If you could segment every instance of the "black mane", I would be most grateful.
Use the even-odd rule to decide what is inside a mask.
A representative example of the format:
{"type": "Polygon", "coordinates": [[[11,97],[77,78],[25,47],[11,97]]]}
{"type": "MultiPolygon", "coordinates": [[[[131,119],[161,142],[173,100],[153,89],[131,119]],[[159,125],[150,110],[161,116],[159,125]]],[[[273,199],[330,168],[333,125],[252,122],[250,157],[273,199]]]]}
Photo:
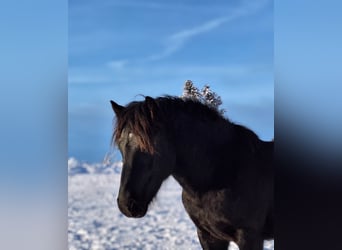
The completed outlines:
{"type": "Polygon", "coordinates": [[[195,99],[187,98],[182,98],[170,96],[162,96],[164,97],[159,97],[155,99],[155,101],[160,109],[160,111],[169,115],[172,115],[173,113],[184,112],[190,115],[190,116],[199,118],[202,120],[211,120],[215,121],[220,120],[228,120],[221,114],[215,109],[207,105],[206,105],[195,99]]]}
{"type": "Polygon", "coordinates": [[[117,143],[121,135],[123,128],[127,127],[131,129],[133,133],[138,134],[141,140],[140,143],[141,148],[148,152],[153,152],[154,150],[149,139],[155,130],[159,128],[166,119],[169,119],[180,112],[185,113],[190,116],[202,120],[223,121],[230,122],[225,118],[215,109],[203,104],[197,100],[189,99],[183,99],[178,97],[168,96],[162,96],[154,99],[150,98],[151,101],[135,101],[130,103],[125,107],[125,111],[120,118],[116,120],[115,128],[113,134],[113,142],[117,143]]]}

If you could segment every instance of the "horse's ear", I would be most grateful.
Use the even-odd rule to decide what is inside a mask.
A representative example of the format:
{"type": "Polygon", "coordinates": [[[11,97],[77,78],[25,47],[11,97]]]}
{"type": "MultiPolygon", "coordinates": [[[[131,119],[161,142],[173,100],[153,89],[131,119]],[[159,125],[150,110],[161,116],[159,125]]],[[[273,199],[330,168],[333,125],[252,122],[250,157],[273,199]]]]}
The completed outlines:
{"type": "Polygon", "coordinates": [[[155,101],[152,97],[146,96],[145,99],[146,106],[147,106],[150,112],[150,115],[153,120],[154,117],[154,113],[156,109],[156,105],[155,101]]]}
{"type": "Polygon", "coordinates": [[[116,116],[119,116],[124,109],[124,107],[118,104],[111,100],[110,102],[113,110],[115,112],[116,116]]]}
{"type": "Polygon", "coordinates": [[[147,97],[146,95],[145,100],[148,105],[152,105],[151,104],[153,105],[154,103],[154,99],[152,97],[148,96],[147,97]]]}
{"type": "Polygon", "coordinates": [[[145,98],[145,102],[148,108],[149,107],[150,109],[154,109],[153,108],[156,104],[154,99],[152,97],[146,96],[145,98]]]}

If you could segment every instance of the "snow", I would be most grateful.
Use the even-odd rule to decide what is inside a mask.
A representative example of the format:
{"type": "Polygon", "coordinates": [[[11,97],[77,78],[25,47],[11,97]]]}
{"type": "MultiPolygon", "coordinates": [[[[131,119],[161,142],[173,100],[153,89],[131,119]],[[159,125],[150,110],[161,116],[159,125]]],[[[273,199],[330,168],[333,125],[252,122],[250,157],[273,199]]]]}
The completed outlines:
{"type": "MultiPolygon", "coordinates": [[[[171,177],[164,182],[156,198],[150,206],[146,216],[140,219],[128,218],[123,215],[117,207],[116,200],[120,182],[120,170],[122,165],[120,162],[109,165],[103,165],[102,163],[90,164],[80,162],[74,158],[70,158],[68,162],[69,173],[68,180],[68,221],[69,225],[68,230],[68,234],[69,250],[81,250],[85,249],[98,250],[131,249],[164,250],[170,250],[174,249],[181,250],[201,249],[194,225],[186,213],[181,201],[181,188],[175,180],[171,177]]],[[[274,241],[264,241],[264,250],[274,250],[274,241]]],[[[237,245],[231,244],[229,250],[234,250],[238,249],[237,245]]]]}

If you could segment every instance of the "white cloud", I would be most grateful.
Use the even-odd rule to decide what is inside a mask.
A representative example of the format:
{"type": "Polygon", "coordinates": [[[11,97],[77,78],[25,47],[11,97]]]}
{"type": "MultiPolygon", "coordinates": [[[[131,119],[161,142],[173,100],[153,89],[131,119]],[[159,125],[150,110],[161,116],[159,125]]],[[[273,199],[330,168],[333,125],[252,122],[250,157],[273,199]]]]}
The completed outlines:
{"type": "Polygon", "coordinates": [[[167,57],[171,55],[179,50],[184,47],[187,42],[197,36],[215,29],[240,17],[251,14],[255,12],[265,5],[265,4],[269,0],[265,0],[257,3],[258,4],[253,4],[245,5],[239,8],[232,10],[230,14],[226,16],[218,18],[213,19],[205,22],[197,26],[188,29],[182,30],[169,36],[166,40],[166,46],[164,50],[159,53],[150,56],[145,59],[147,61],[154,61],[162,59],[167,57]]]}
{"type": "Polygon", "coordinates": [[[87,83],[93,84],[109,82],[111,81],[111,79],[103,75],[96,75],[78,74],[71,74],[71,76],[69,72],[69,75],[68,80],[69,84],[89,84],[87,83]]]}
{"type": "Polygon", "coordinates": [[[194,27],[190,29],[182,30],[174,34],[173,34],[167,38],[166,43],[167,44],[164,50],[159,53],[150,56],[146,58],[146,61],[154,61],[162,59],[167,57],[171,55],[181,49],[189,40],[198,35],[203,33],[208,32],[220,26],[229,20],[231,18],[224,17],[223,18],[219,18],[208,21],[198,26],[194,27]]]}
{"type": "Polygon", "coordinates": [[[262,0],[260,1],[246,4],[240,7],[231,10],[231,11],[228,15],[217,18],[212,19],[191,28],[181,30],[175,33],[168,36],[165,41],[165,46],[163,50],[157,53],[148,56],[144,58],[140,58],[127,60],[126,59],[109,61],[107,64],[108,67],[115,70],[121,70],[129,63],[139,62],[156,61],[166,58],[170,56],[181,49],[191,40],[195,37],[199,35],[213,30],[234,20],[244,16],[250,15],[256,12],[266,5],[269,0],[262,0]]]}
{"type": "Polygon", "coordinates": [[[187,79],[191,79],[195,81],[211,81],[208,83],[229,83],[245,81],[247,86],[251,84],[253,85],[258,84],[260,80],[268,82],[268,76],[272,75],[273,69],[269,65],[259,64],[235,64],[205,65],[201,64],[199,65],[179,64],[157,65],[151,70],[148,65],[138,65],[130,64],[118,70],[114,70],[107,65],[107,67],[91,68],[79,68],[76,70],[70,69],[72,77],[69,79],[69,83],[76,84],[105,83],[109,83],[117,86],[120,85],[121,90],[128,88],[130,92],[134,82],[140,83],[144,82],[148,82],[149,86],[153,84],[160,85],[160,81],[164,84],[179,82],[181,84],[187,79]]]}
{"type": "Polygon", "coordinates": [[[114,60],[107,63],[107,65],[112,69],[119,70],[124,68],[124,66],[126,66],[128,62],[128,60],[114,60]]]}

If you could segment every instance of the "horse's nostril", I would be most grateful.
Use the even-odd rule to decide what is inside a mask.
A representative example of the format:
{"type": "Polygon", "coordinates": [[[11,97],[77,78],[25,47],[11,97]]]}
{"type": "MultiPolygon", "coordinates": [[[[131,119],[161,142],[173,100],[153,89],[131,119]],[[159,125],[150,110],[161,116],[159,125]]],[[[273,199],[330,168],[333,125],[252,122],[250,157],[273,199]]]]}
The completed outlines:
{"type": "Polygon", "coordinates": [[[130,211],[134,211],[137,210],[138,207],[136,202],[132,199],[129,199],[128,204],[128,206],[130,211]]]}
{"type": "Polygon", "coordinates": [[[147,207],[142,203],[141,203],[135,199],[132,198],[132,196],[126,193],[126,196],[119,195],[117,198],[117,203],[118,207],[122,213],[129,217],[141,217],[145,215],[147,210],[147,207]]]}

